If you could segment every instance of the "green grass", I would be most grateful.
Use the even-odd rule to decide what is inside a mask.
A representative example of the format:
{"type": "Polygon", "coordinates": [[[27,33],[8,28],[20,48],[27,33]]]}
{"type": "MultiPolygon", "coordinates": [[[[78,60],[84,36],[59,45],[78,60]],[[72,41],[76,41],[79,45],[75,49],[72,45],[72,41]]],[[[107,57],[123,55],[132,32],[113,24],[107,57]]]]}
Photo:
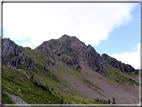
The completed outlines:
{"type": "MultiPolygon", "coordinates": [[[[45,81],[50,84],[48,85],[44,85],[40,84],[32,79],[31,77],[28,81],[24,73],[15,69],[8,67],[4,65],[3,68],[3,89],[8,92],[8,93],[17,95],[29,104],[56,104],[65,103],[63,104],[69,103],[72,101],[76,103],[77,104],[81,103],[84,104],[91,104],[96,103],[94,104],[106,103],[101,101],[100,102],[101,98],[98,102],[93,99],[85,99],[77,97],[75,97],[75,95],[79,95],[77,90],[73,89],[71,91],[70,95],[68,94],[67,96],[67,92],[69,91],[65,91],[63,87],[67,87],[68,89],[72,86],[65,81],[61,81],[64,82],[64,85],[60,84],[58,81],[58,80],[55,75],[57,75],[60,76],[57,78],[62,78],[61,80],[59,81],[63,80],[63,78],[64,77],[58,75],[59,73],[58,73],[51,68],[49,69],[49,73],[47,73],[43,71],[40,70],[42,69],[38,69],[40,71],[37,71],[37,66],[35,69],[35,71],[31,71],[24,66],[26,65],[21,65],[20,68],[21,69],[26,71],[28,75],[32,76],[34,74],[33,78],[37,78],[41,80],[44,78],[44,82],[45,81]],[[49,76],[51,76],[51,72],[52,74],[53,79],[49,76]],[[8,72],[6,72],[6,68],[8,68],[8,72]],[[17,89],[20,89],[21,91],[20,93],[17,89]],[[43,74],[44,76],[45,77],[41,78],[43,74]],[[59,88],[59,90],[56,89],[59,88]],[[62,94],[57,94],[60,93],[62,94]]],[[[71,71],[71,70],[63,65],[60,69],[64,70],[73,76],[81,80],[82,76],[80,73],[71,71]]],[[[3,103],[6,104],[9,102],[10,104],[14,104],[13,103],[9,97],[4,93],[4,96],[3,103]]],[[[88,81],[85,81],[90,85],[92,85],[98,88],[97,86],[96,86],[92,83],[88,81]]]]}
{"type": "Polygon", "coordinates": [[[75,71],[79,72],[81,72],[77,70],[76,67],[69,67],[75,71]]]}
{"type": "MultiPolygon", "coordinates": [[[[36,104],[48,104],[52,103],[56,104],[61,102],[61,98],[54,93],[54,91],[52,92],[48,91],[48,90],[47,86],[45,86],[34,81],[28,80],[24,77],[20,71],[16,70],[13,71],[17,73],[18,73],[19,79],[16,75],[15,76],[11,70],[8,70],[8,72],[5,72],[5,69],[4,69],[3,76],[3,89],[9,93],[12,94],[12,93],[18,96],[23,99],[28,103],[31,104],[31,103],[36,104]],[[27,81],[24,81],[23,81],[19,78],[21,77],[24,78],[22,79],[27,81]],[[21,91],[20,93],[17,89],[20,89],[21,91]],[[12,81],[13,83],[13,84],[11,83],[12,81]]],[[[7,103],[7,100],[4,99],[3,102],[6,103],[7,103]]],[[[5,65],[4,68],[5,68],[7,68],[5,65]]]]}
{"type": "Polygon", "coordinates": [[[63,96],[64,100],[65,98],[67,102],[68,100],[68,103],[73,102],[77,104],[106,104],[109,102],[107,101],[102,99],[94,98],[89,98],[91,99],[86,98],[82,98],[68,95],[69,94],[64,94],[63,96]]]}
{"type": "Polygon", "coordinates": [[[73,61],[73,59],[69,58],[69,61],[73,61]]]}
{"type": "Polygon", "coordinates": [[[104,97],[106,97],[98,91],[98,89],[103,91],[103,90],[93,83],[91,81],[87,80],[84,79],[84,82],[87,86],[96,92],[97,92],[104,97]],[[94,88],[95,86],[95,90],[94,88]],[[87,83],[88,84],[86,84],[86,83],[87,83]]]}
{"type": "Polygon", "coordinates": [[[67,67],[64,65],[60,64],[60,70],[67,72],[67,73],[77,79],[82,80],[81,76],[83,76],[78,72],[72,71],[67,67]]]}
{"type": "Polygon", "coordinates": [[[53,80],[59,83],[60,83],[60,80],[52,73],[47,73],[46,72],[45,77],[49,78],[48,77],[53,80]]]}
{"type": "Polygon", "coordinates": [[[78,73],[83,73],[79,70],[77,70],[81,68],[80,65],[75,66],[77,67],[69,67],[75,71],[80,72],[78,73]]]}
{"type": "Polygon", "coordinates": [[[92,82],[86,79],[84,79],[83,82],[89,84],[89,85],[94,87],[100,90],[103,90],[101,88],[96,85],[92,82]]]}
{"type": "Polygon", "coordinates": [[[16,56],[15,55],[15,54],[11,52],[10,51],[11,55],[10,53],[10,59],[16,56]]]}
{"type": "MultiPolygon", "coordinates": [[[[63,104],[69,103],[72,101],[76,103],[77,104],[104,104],[108,102],[106,100],[94,98],[92,99],[85,99],[83,95],[82,96],[80,94],[76,89],[72,88],[71,84],[66,81],[62,76],[60,72],[66,72],[73,77],[81,81],[87,86],[93,90],[97,92],[103,96],[98,90],[104,91],[102,89],[86,78],[83,75],[81,71],[77,71],[75,67],[68,68],[67,66],[60,63],[57,64],[59,64],[57,68],[56,68],[59,72],[50,67],[50,63],[52,63],[52,61],[45,56],[38,53],[37,50],[25,50],[25,55],[30,56],[33,60],[34,66],[34,70],[32,71],[27,68],[26,68],[25,64],[21,64],[19,68],[20,69],[24,70],[31,78],[28,80],[23,72],[17,70],[4,65],[3,68],[3,89],[9,93],[12,94],[12,93],[18,96],[30,104],[32,103],[35,104],[54,104],[65,103],[63,104]],[[40,80],[43,84],[41,84],[34,80],[35,78],[40,80]],[[21,91],[20,93],[17,89],[18,89],[22,90],[21,91]],[[8,68],[8,72],[6,72],[6,68],[8,68]],[[83,97],[81,98],[77,96],[83,97]],[[49,71],[47,72],[44,71],[49,71]]],[[[114,69],[110,66],[108,66],[108,70],[110,71],[110,76],[106,76],[106,78],[107,78],[115,83],[117,83],[122,84],[118,80],[114,78],[114,75],[118,76],[116,77],[118,78],[124,82],[130,82],[128,83],[139,85],[135,80],[133,76],[125,74],[115,69],[114,69]]],[[[4,99],[3,101],[5,105],[8,102],[13,103],[9,97],[3,91],[4,99]]],[[[62,57],[60,61],[64,61],[66,57],[62,57]]],[[[26,64],[30,63],[29,62],[27,58],[26,59],[26,64]]],[[[11,58],[15,56],[16,55],[11,54],[11,58]]],[[[68,60],[73,61],[70,57],[68,60]]],[[[93,76],[88,74],[89,77],[93,76]]]]}
{"type": "Polygon", "coordinates": [[[2,103],[5,104],[15,104],[7,94],[3,91],[2,92],[2,103]]]}
{"type": "MultiPolygon", "coordinates": [[[[120,82],[114,78],[114,75],[116,75],[118,79],[119,78],[122,82],[126,83],[124,82],[128,82],[134,84],[139,85],[139,83],[135,81],[135,79],[130,75],[128,75],[117,70],[108,65],[108,69],[110,73],[110,75],[108,76],[104,76],[111,80],[115,80],[113,81],[120,82]]],[[[121,82],[121,84],[122,84],[122,83],[121,82]]]]}
{"type": "Polygon", "coordinates": [[[97,89],[101,90],[104,91],[92,82],[86,79],[85,80],[85,76],[84,78],[82,74],[78,72],[72,71],[70,69],[63,65],[60,65],[63,71],[67,72],[68,74],[81,81],[85,83],[87,86],[97,92],[103,96],[101,93],[96,90],[97,89]],[[95,89],[91,88],[93,87],[97,88],[95,89]],[[86,84],[86,83],[87,83],[88,84],[86,84]]]}

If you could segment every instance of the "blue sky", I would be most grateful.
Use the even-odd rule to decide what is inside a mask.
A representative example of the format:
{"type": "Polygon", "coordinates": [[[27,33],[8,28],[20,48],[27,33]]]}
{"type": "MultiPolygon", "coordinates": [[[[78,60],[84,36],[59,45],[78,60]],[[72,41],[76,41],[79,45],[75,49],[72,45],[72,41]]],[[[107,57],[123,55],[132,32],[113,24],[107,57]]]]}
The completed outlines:
{"type": "Polygon", "coordinates": [[[123,62],[131,65],[136,68],[140,68],[140,37],[140,30],[139,26],[140,20],[139,11],[140,5],[137,3],[59,3],[46,3],[42,4],[34,3],[4,3],[3,6],[3,37],[9,38],[18,44],[24,47],[28,46],[33,49],[38,46],[43,42],[52,39],[56,39],[60,38],[63,34],[67,34],[71,36],[75,36],[85,43],[86,45],[91,44],[95,48],[97,52],[101,54],[106,53],[111,56],[123,62]]]}
{"type": "Polygon", "coordinates": [[[137,51],[137,44],[140,43],[140,28],[139,26],[140,22],[140,18],[139,14],[140,10],[140,6],[138,3],[133,10],[131,12],[132,17],[132,21],[131,21],[127,24],[125,24],[119,27],[114,29],[114,30],[109,33],[109,36],[107,40],[102,40],[100,44],[96,46],[93,47],[96,49],[97,53],[98,52],[101,54],[106,53],[110,55],[112,55],[115,51],[115,53],[120,54],[124,52],[133,52],[137,51]]]}
{"type": "Polygon", "coordinates": [[[21,40],[22,39],[18,39],[14,38],[16,39],[11,39],[11,35],[7,34],[7,29],[4,28],[3,31],[3,38],[9,38],[15,42],[17,44],[24,47],[31,47],[33,50],[36,46],[31,43],[30,38],[30,37],[25,38],[21,40]]]}

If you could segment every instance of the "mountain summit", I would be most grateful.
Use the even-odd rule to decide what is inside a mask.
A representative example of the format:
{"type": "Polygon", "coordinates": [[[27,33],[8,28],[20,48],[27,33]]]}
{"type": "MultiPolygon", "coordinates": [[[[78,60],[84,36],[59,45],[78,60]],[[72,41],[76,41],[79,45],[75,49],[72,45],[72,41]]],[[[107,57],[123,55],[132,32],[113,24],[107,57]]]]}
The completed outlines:
{"type": "Polygon", "coordinates": [[[3,94],[2,99],[3,97],[2,103],[7,104],[7,103],[24,104],[107,104],[111,103],[124,104],[138,104],[139,100],[139,92],[138,94],[139,84],[138,71],[136,70],[130,65],[122,62],[105,54],[100,55],[91,45],[87,46],[75,36],[70,36],[65,34],[58,39],[53,39],[44,42],[39,46],[34,49],[27,47],[25,48],[16,44],[8,38],[2,39],[2,47],[3,51],[2,54],[3,74],[2,72],[3,87],[2,92],[3,94]]]}
{"type": "MultiPolygon", "coordinates": [[[[108,64],[120,71],[125,73],[134,72],[135,72],[135,70],[131,65],[125,64],[120,61],[116,60],[116,59],[111,57],[106,54],[102,54],[102,56],[96,52],[96,50],[90,45],[86,46],[85,43],[84,43],[74,36],[71,36],[64,34],[61,38],[57,39],[53,39],[49,41],[47,41],[43,43],[35,49],[38,49],[45,53],[49,52],[49,56],[52,57],[56,58],[56,60],[59,60],[66,64],[69,67],[75,67],[77,70],[80,62],[81,63],[84,64],[88,66],[93,70],[98,72],[103,75],[107,75],[108,74],[108,70],[107,69],[106,64],[108,64]],[[45,50],[47,51],[42,51],[45,50]]],[[[80,66],[79,69],[80,70],[81,70],[80,66]]]]}

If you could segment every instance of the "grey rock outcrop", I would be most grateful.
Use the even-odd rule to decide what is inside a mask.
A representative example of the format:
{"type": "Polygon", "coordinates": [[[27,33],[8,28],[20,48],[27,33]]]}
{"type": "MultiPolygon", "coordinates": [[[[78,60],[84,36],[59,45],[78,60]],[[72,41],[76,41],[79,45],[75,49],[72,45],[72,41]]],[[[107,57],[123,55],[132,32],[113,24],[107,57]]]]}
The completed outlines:
{"type": "Polygon", "coordinates": [[[31,105],[27,103],[21,98],[13,94],[12,95],[5,91],[4,91],[11,99],[15,104],[22,104],[22,106],[31,106],[31,105]]]}
{"type": "Polygon", "coordinates": [[[72,102],[69,103],[75,107],[79,106],[76,104],[72,101],[72,102]]]}
{"type": "Polygon", "coordinates": [[[108,64],[109,65],[110,65],[116,69],[122,72],[127,74],[127,73],[131,72],[135,73],[136,71],[135,70],[131,65],[123,63],[120,61],[116,60],[116,59],[111,57],[106,54],[102,54],[101,56],[102,60],[108,64]]]}
{"type": "Polygon", "coordinates": [[[40,80],[40,79],[35,78],[33,79],[39,83],[39,84],[43,84],[44,85],[40,80]]]}
{"type": "Polygon", "coordinates": [[[102,61],[100,56],[101,55],[97,53],[94,48],[90,45],[87,46],[88,51],[87,56],[87,63],[89,67],[95,71],[99,72],[100,74],[105,75],[105,73],[107,70],[107,69],[104,65],[103,67],[102,61]]]}
{"type": "MultiPolygon", "coordinates": [[[[71,36],[64,34],[61,38],[57,39],[52,39],[48,41],[43,42],[41,45],[36,48],[38,51],[40,53],[48,59],[48,63],[47,65],[53,68],[54,68],[58,67],[58,63],[56,63],[56,61],[60,61],[64,64],[69,67],[74,67],[77,71],[81,71],[82,69],[80,65],[79,64],[81,63],[86,65],[92,69],[93,70],[101,74],[102,75],[108,75],[109,73],[107,66],[108,65],[110,65],[116,69],[122,72],[127,73],[131,72],[135,72],[135,70],[131,65],[122,63],[121,61],[116,60],[116,59],[111,57],[106,54],[102,54],[100,57],[100,54],[96,52],[96,50],[90,45],[87,46],[77,38],[75,36],[71,36]]],[[[25,56],[21,48],[12,41],[11,40],[7,38],[8,39],[3,39],[3,64],[14,67],[15,68],[19,68],[20,64],[25,64],[26,67],[30,70],[34,70],[34,68],[32,58],[25,56]]],[[[43,67],[43,71],[48,72],[48,70],[43,67]]],[[[37,65],[38,68],[41,66],[37,65]]],[[[31,50],[29,47],[28,50],[31,50]]]]}
{"type": "Polygon", "coordinates": [[[19,90],[18,88],[17,90],[21,92],[20,88],[19,90]]]}
{"type": "Polygon", "coordinates": [[[24,73],[26,75],[27,79],[31,79],[30,78],[26,72],[26,71],[19,69],[17,70],[20,71],[24,73]]]}
{"type": "Polygon", "coordinates": [[[3,48],[2,59],[3,57],[2,61],[4,65],[8,65],[14,67],[12,68],[16,68],[16,69],[20,67],[20,64],[25,64],[28,69],[33,70],[34,70],[34,68],[33,63],[31,58],[29,58],[25,55],[24,54],[21,48],[16,44],[8,38],[4,39],[6,38],[2,39],[2,46],[3,48]]]}
{"type": "MultiPolygon", "coordinates": [[[[81,63],[88,65],[92,70],[96,71],[101,74],[104,75],[108,75],[109,73],[107,66],[107,63],[116,69],[120,70],[122,72],[126,73],[131,72],[135,72],[135,70],[131,65],[125,64],[111,57],[106,54],[101,55],[97,53],[95,49],[90,45],[86,46],[85,43],[81,42],[79,39],[74,36],[71,36],[64,34],[61,38],[57,39],[51,39],[50,41],[46,41],[44,42],[39,46],[36,48],[42,50],[42,52],[46,55],[51,58],[54,58],[54,60],[58,60],[63,61],[61,62],[65,64],[69,67],[79,68],[78,67],[80,62],[81,63]]],[[[81,68],[78,69],[81,70],[81,68]]]]}
{"type": "Polygon", "coordinates": [[[54,60],[59,60],[61,61],[69,67],[74,67],[76,70],[81,71],[82,68],[79,65],[79,63],[87,64],[90,68],[102,74],[103,75],[105,75],[105,73],[104,73],[107,69],[107,67],[105,67],[102,65],[100,56],[91,45],[86,46],[85,43],[81,42],[79,39],[74,36],[69,37],[71,36],[64,34],[61,38],[57,39],[51,39],[50,41],[46,41],[41,44],[41,45],[36,48],[39,49],[47,55],[48,53],[48,57],[53,57],[56,59],[54,60]]]}

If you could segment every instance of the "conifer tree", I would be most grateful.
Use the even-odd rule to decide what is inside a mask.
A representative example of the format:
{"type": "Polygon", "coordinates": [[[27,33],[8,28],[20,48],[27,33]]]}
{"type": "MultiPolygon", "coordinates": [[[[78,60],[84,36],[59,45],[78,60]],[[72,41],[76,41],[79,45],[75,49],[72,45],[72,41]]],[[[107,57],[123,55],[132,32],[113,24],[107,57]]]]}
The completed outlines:
{"type": "Polygon", "coordinates": [[[108,104],[110,104],[110,98],[108,101],[108,104]]]}
{"type": "Polygon", "coordinates": [[[113,96],[113,104],[115,104],[115,98],[113,96]]]}

